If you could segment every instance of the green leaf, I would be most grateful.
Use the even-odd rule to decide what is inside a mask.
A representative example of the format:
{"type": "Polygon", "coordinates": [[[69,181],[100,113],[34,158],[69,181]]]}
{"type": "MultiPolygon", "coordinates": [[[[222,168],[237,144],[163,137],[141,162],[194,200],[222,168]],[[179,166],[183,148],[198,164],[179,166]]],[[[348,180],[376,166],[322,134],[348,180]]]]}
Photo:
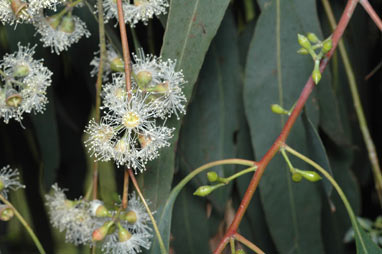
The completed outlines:
{"type": "Polygon", "coordinates": [[[54,105],[54,99],[51,95],[51,89],[48,89],[48,94],[49,102],[46,106],[46,111],[42,114],[32,115],[31,119],[34,126],[34,131],[40,148],[43,165],[43,182],[45,190],[50,189],[52,184],[56,181],[57,170],[58,170],[60,159],[60,152],[58,132],[55,112],[54,105]]]}
{"type": "Polygon", "coordinates": [[[209,253],[210,251],[208,243],[209,238],[208,227],[208,222],[206,214],[205,200],[192,195],[192,190],[191,185],[183,189],[176,201],[174,209],[174,213],[171,230],[173,234],[174,238],[172,245],[176,253],[189,254],[209,253]]]}
{"type": "MultiPolygon", "coordinates": [[[[184,176],[196,168],[208,162],[222,159],[235,157],[234,135],[239,126],[239,121],[238,117],[241,98],[240,75],[239,55],[237,43],[237,34],[232,13],[227,12],[216,37],[211,44],[210,49],[207,54],[205,62],[199,76],[199,81],[196,88],[194,100],[189,104],[187,115],[185,116],[178,144],[178,152],[180,169],[179,174],[184,176]]],[[[231,183],[223,188],[220,188],[212,193],[209,197],[214,205],[220,212],[224,211],[225,204],[230,194],[231,183]]],[[[227,177],[233,174],[235,167],[232,165],[228,165],[215,170],[221,177],[227,177]]],[[[208,182],[205,174],[201,174],[193,184],[195,189],[201,185],[206,185],[208,182]]]]}
{"type": "MultiPolygon", "coordinates": [[[[244,92],[245,109],[248,119],[253,144],[258,160],[266,153],[278,136],[286,120],[285,116],[275,115],[269,109],[270,105],[276,103],[286,108],[290,108],[296,101],[313,68],[313,61],[308,57],[297,55],[296,51],[299,47],[297,41],[297,33],[305,34],[310,31],[320,35],[314,2],[301,0],[289,1],[273,0],[275,1],[261,1],[262,12],[257,23],[254,37],[250,45],[246,69],[246,78],[244,92]]],[[[268,166],[260,183],[260,194],[267,223],[278,253],[304,253],[307,249],[311,253],[323,253],[320,216],[321,212],[321,196],[316,185],[305,181],[297,184],[292,182],[290,173],[285,162],[280,155],[276,155],[268,166]]],[[[302,122],[299,118],[293,127],[292,131],[287,140],[288,145],[305,154],[307,153],[305,136],[302,122]]],[[[315,124],[318,119],[318,106],[309,101],[307,105],[308,116],[315,124]]],[[[305,164],[291,157],[294,166],[303,168],[305,164]]]]}
{"type": "MultiPolygon", "coordinates": [[[[325,148],[318,133],[313,124],[306,115],[306,111],[302,113],[302,118],[305,130],[308,154],[310,158],[321,166],[331,175],[333,175],[325,149],[325,148]]],[[[325,178],[322,179],[323,183],[325,192],[328,198],[330,198],[332,191],[333,187],[329,181],[325,178]]]]}

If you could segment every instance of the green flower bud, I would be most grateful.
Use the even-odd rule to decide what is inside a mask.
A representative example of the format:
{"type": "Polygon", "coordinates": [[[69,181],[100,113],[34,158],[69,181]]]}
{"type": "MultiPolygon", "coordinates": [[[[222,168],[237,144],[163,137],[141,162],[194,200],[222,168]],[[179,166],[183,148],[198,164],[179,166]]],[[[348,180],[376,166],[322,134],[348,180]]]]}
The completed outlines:
{"type": "Polygon", "coordinates": [[[289,112],[283,108],[278,104],[272,104],[271,107],[272,112],[278,114],[287,114],[285,115],[289,114],[289,112]]]}
{"type": "Polygon", "coordinates": [[[300,174],[302,177],[309,181],[314,182],[321,180],[322,178],[317,172],[313,171],[308,171],[296,169],[296,173],[300,174]]]}
{"type": "Polygon", "coordinates": [[[109,211],[107,209],[104,205],[100,205],[96,210],[95,215],[97,217],[107,217],[109,215],[109,211]]]}
{"type": "Polygon", "coordinates": [[[292,176],[292,180],[295,182],[300,182],[302,179],[302,175],[298,173],[293,173],[292,176]]]}
{"type": "Polygon", "coordinates": [[[303,36],[305,35],[298,34],[298,42],[302,47],[306,49],[310,49],[311,47],[311,45],[307,37],[303,36]]]}
{"type": "Polygon", "coordinates": [[[136,76],[136,80],[139,86],[145,88],[152,80],[152,76],[151,72],[147,71],[140,71],[136,76]]]}
{"type": "Polygon", "coordinates": [[[168,82],[165,82],[161,83],[155,86],[152,90],[152,92],[163,93],[167,93],[169,89],[168,88],[168,82]]]}
{"type": "Polygon", "coordinates": [[[11,3],[11,8],[13,12],[17,18],[20,17],[20,16],[25,9],[27,8],[28,4],[20,0],[12,0],[10,1],[11,3]]]}
{"type": "Polygon", "coordinates": [[[21,64],[14,66],[13,71],[13,76],[17,78],[21,78],[26,77],[29,73],[30,71],[29,66],[28,66],[24,64],[21,64]]]}
{"type": "Polygon", "coordinates": [[[118,57],[115,58],[110,61],[110,67],[113,72],[124,72],[124,63],[122,58],[118,57]]]}
{"type": "Polygon", "coordinates": [[[207,177],[209,181],[209,182],[213,183],[211,182],[215,182],[217,181],[219,177],[217,173],[213,171],[211,171],[207,173],[207,177]]]}
{"type": "Polygon", "coordinates": [[[215,189],[214,187],[209,185],[204,185],[206,186],[201,186],[192,194],[195,195],[203,197],[208,195],[215,189]]]}
{"type": "Polygon", "coordinates": [[[74,32],[75,28],[75,21],[71,15],[70,15],[63,17],[62,20],[60,27],[60,31],[70,34],[74,32]]]}
{"type": "Polygon", "coordinates": [[[22,99],[21,95],[16,93],[11,95],[6,98],[6,104],[11,107],[15,107],[15,108],[19,106],[21,104],[23,97],[22,99]]]}
{"type": "Polygon", "coordinates": [[[307,39],[308,38],[310,42],[315,43],[319,42],[319,40],[317,36],[313,33],[308,33],[307,35],[307,39]]]}
{"type": "Polygon", "coordinates": [[[246,252],[242,249],[238,249],[237,251],[236,249],[236,254],[246,254],[246,252]]]}
{"type": "Polygon", "coordinates": [[[321,72],[319,70],[315,69],[312,73],[312,78],[315,84],[317,85],[319,82],[321,78],[321,72]]]}
{"type": "Polygon", "coordinates": [[[308,55],[309,54],[308,50],[307,50],[304,48],[300,48],[297,52],[298,54],[303,55],[308,55]]]}
{"type": "Polygon", "coordinates": [[[101,227],[94,230],[92,234],[92,240],[95,241],[102,241],[106,236],[108,234],[111,227],[115,223],[112,221],[107,221],[109,222],[105,222],[101,227]]]}
{"type": "Polygon", "coordinates": [[[5,184],[1,179],[0,181],[0,191],[1,191],[5,188],[5,184]]]}
{"type": "Polygon", "coordinates": [[[0,209],[0,220],[3,221],[9,221],[12,217],[13,219],[14,213],[13,209],[7,206],[4,206],[4,207],[0,209]]]}
{"type": "Polygon", "coordinates": [[[323,43],[322,50],[322,52],[325,54],[331,50],[333,45],[332,43],[332,39],[330,38],[326,39],[323,43]]]}
{"type": "Polygon", "coordinates": [[[122,242],[128,241],[132,236],[132,235],[129,231],[125,229],[121,226],[119,226],[119,231],[118,233],[119,241],[122,242]]]}

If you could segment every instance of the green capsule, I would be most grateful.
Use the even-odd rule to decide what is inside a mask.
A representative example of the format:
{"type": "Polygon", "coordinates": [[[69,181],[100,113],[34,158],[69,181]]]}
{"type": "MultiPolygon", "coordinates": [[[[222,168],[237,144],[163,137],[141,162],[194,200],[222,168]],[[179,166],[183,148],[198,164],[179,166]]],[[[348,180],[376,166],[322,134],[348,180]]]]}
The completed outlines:
{"type": "Polygon", "coordinates": [[[74,32],[75,28],[75,21],[71,15],[70,15],[63,17],[62,20],[60,27],[60,31],[70,34],[74,32]]]}
{"type": "Polygon", "coordinates": [[[307,50],[304,48],[300,48],[297,52],[298,54],[303,55],[308,55],[309,54],[308,50],[307,50]]]}
{"type": "Polygon", "coordinates": [[[139,87],[143,88],[147,87],[147,86],[152,80],[152,73],[148,71],[140,71],[140,72],[136,74],[136,80],[139,86],[139,87]]]}
{"type": "Polygon", "coordinates": [[[303,36],[305,35],[298,34],[298,43],[304,48],[308,50],[311,49],[311,45],[307,37],[303,36]]]}
{"type": "Polygon", "coordinates": [[[320,41],[317,36],[313,33],[308,33],[307,35],[307,39],[308,38],[310,42],[314,43],[318,43],[320,41]]]}
{"type": "Polygon", "coordinates": [[[323,42],[322,51],[325,54],[331,50],[333,46],[332,40],[333,39],[329,38],[327,39],[323,42]]]}
{"type": "Polygon", "coordinates": [[[115,58],[110,61],[110,69],[115,72],[124,72],[125,70],[125,64],[124,66],[122,58],[118,57],[115,58]]]}
{"type": "Polygon", "coordinates": [[[109,215],[109,211],[107,209],[104,205],[99,205],[97,209],[96,208],[95,216],[100,218],[103,217],[107,217],[109,215]]]}
{"type": "Polygon", "coordinates": [[[14,212],[12,208],[6,206],[0,210],[0,220],[3,221],[9,221],[12,217],[13,219],[14,213],[14,212]]]}
{"type": "Polygon", "coordinates": [[[300,182],[302,179],[302,175],[298,173],[293,173],[292,176],[292,180],[295,182],[300,182]]]}
{"type": "Polygon", "coordinates": [[[110,228],[113,226],[114,222],[115,221],[106,221],[101,227],[94,230],[92,234],[92,240],[95,241],[102,241],[106,236],[109,232],[110,228]]]}
{"type": "Polygon", "coordinates": [[[132,236],[132,235],[128,230],[119,225],[118,226],[119,231],[118,232],[119,243],[120,242],[124,242],[129,240],[132,236]]]}
{"type": "Polygon", "coordinates": [[[192,194],[194,195],[203,197],[209,195],[215,188],[209,185],[204,185],[206,186],[201,186],[192,194]]]}
{"type": "Polygon", "coordinates": [[[25,77],[29,74],[30,70],[29,66],[28,66],[24,64],[19,64],[15,66],[14,65],[13,72],[13,76],[16,78],[21,78],[25,77]]]}
{"type": "Polygon", "coordinates": [[[59,15],[54,15],[47,18],[48,25],[49,24],[55,31],[61,22],[62,17],[59,15]]]}
{"type": "Polygon", "coordinates": [[[217,173],[213,171],[211,171],[207,173],[207,177],[209,181],[209,182],[213,183],[211,182],[215,182],[217,181],[219,177],[217,173]]]}
{"type": "Polygon", "coordinates": [[[137,221],[138,220],[137,215],[134,211],[130,211],[126,213],[122,216],[123,221],[124,220],[125,220],[131,224],[135,224],[137,221]]]}
{"type": "Polygon", "coordinates": [[[272,112],[278,114],[289,114],[289,112],[283,108],[278,104],[272,104],[271,107],[272,112]]]}
{"type": "Polygon", "coordinates": [[[21,95],[19,94],[15,94],[8,96],[6,99],[6,105],[10,107],[15,107],[15,108],[19,106],[21,103],[23,99],[21,95]]]}

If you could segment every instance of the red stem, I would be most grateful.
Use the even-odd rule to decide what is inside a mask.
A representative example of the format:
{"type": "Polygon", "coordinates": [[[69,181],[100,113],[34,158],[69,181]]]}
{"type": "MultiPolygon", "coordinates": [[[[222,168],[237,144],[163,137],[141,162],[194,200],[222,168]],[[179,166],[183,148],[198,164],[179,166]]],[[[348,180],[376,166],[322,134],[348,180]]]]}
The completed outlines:
{"type": "MultiPolygon", "coordinates": [[[[279,136],[264,156],[258,163],[258,167],[251,180],[233,220],[225,235],[214,252],[214,254],[220,254],[224,249],[226,244],[231,237],[235,235],[246,210],[258,185],[261,178],[267,166],[276,153],[279,151],[280,145],[285,142],[296,120],[303,108],[315,85],[311,77],[310,77],[301,93],[299,98],[293,111],[284,126],[279,136]]],[[[327,65],[329,60],[333,54],[344,31],[348,24],[358,2],[358,0],[348,0],[348,1],[341,18],[332,36],[333,46],[331,50],[321,62],[320,67],[320,71],[323,72],[327,65]]]]}
{"type": "Polygon", "coordinates": [[[380,17],[377,14],[373,8],[370,4],[368,0],[360,0],[360,3],[368,14],[369,14],[370,17],[374,22],[380,31],[382,31],[382,21],[380,17]]]}
{"type": "Polygon", "coordinates": [[[126,90],[129,91],[131,90],[131,76],[130,59],[130,55],[128,43],[126,30],[126,26],[124,22],[124,16],[123,11],[122,0],[117,0],[118,17],[119,23],[120,33],[122,44],[123,54],[124,64],[125,78],[126,86],[126,90]]]}

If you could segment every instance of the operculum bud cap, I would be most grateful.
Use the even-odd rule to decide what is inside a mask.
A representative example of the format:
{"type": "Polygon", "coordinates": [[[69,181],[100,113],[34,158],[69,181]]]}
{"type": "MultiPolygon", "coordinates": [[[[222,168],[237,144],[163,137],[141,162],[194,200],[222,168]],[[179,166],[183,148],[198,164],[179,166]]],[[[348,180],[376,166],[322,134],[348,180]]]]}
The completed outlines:
{"type": "Polygon", "coordinates": [[[20,0],[11,0],[11,8],[16,17],[19,17],[23,10],[25,10],[27,8],[28,4],[20,0]]]}
{"type": "Polygon", "coordinates": [[[215,182],[217,181],[219,177],[217,173],[213,171],[211,171],[207,173],[207,177],[209,181],[209,182],[213,183],[211,182],[215,182]]]}
{"type": "Polygon", "coordinates": [[[132,234],[126,229],[122,227],[119,227],[118,238],[119,236],[119,241],[122,242],[128,241],[132,236],[132,234]]]}
{"type": "Polygon", "coordinates": [[[148,71],[141,71],[137,73],[136,78],[138,80],[136,80],[139,86],[144,88],[145,87],[152,81],[152,73],[148,71]]]}
{"type": "Polygon", "coordinates": [[[329,39],[326,39],[323,43],[322,49],[323,53],[327,53],[328,52],[332,49],[333,45],[332,39],[331,38],[327,38],[329,39]]]}
{"type": "Polygon", "coordinates": [[[110,67],[113,72],[124,72],[124,63],[122,59],[123,58],[117,57],[113,59],[110,62],[110,67]]]}
{"type": "Polygon", "coordinates": [[[101,227],[94,230],[92,234],[92,240],[95,241],[101,241],[105,238],[109,231],[109,230],[114,223],[113,221],[107,221],[109,222],[105,222],[101,227]]]}
{"type": "Polygon", "coordinates": [[[278,114],[288,114],[290,113],[278,104],[272,104],[271,107],[272,112],[278,114]]]}
{"type": "Polygon", "coordinates": [[[313,33],[308,33],[307,35],[307,39],[308,38],[310,42],[315,43],[319,42],[319,40],[317,36],[313,33]]]}
{"type": "Polygon", "coordinates": [[[203,197],[209,195],[214,189],[213,187],[209,185],[204,185],[206,186],[201,186],[192,194],[195,195],[203,197]]]}
{"type": "Polygon", "coordinates": [[[17,78],[21,78],[25,77],[29,74],[30,70],[29,66],[24,64],[17,64],[19,65],[14,66],[13,71],[13,76],[17,78]]]}
{"type": "Polygon", "coordinates": [[[311,49],[311,45],[307,37],[303,36],[305,35],[298,34],[298,42],[303,48],[307,49],[311,49]]]}

